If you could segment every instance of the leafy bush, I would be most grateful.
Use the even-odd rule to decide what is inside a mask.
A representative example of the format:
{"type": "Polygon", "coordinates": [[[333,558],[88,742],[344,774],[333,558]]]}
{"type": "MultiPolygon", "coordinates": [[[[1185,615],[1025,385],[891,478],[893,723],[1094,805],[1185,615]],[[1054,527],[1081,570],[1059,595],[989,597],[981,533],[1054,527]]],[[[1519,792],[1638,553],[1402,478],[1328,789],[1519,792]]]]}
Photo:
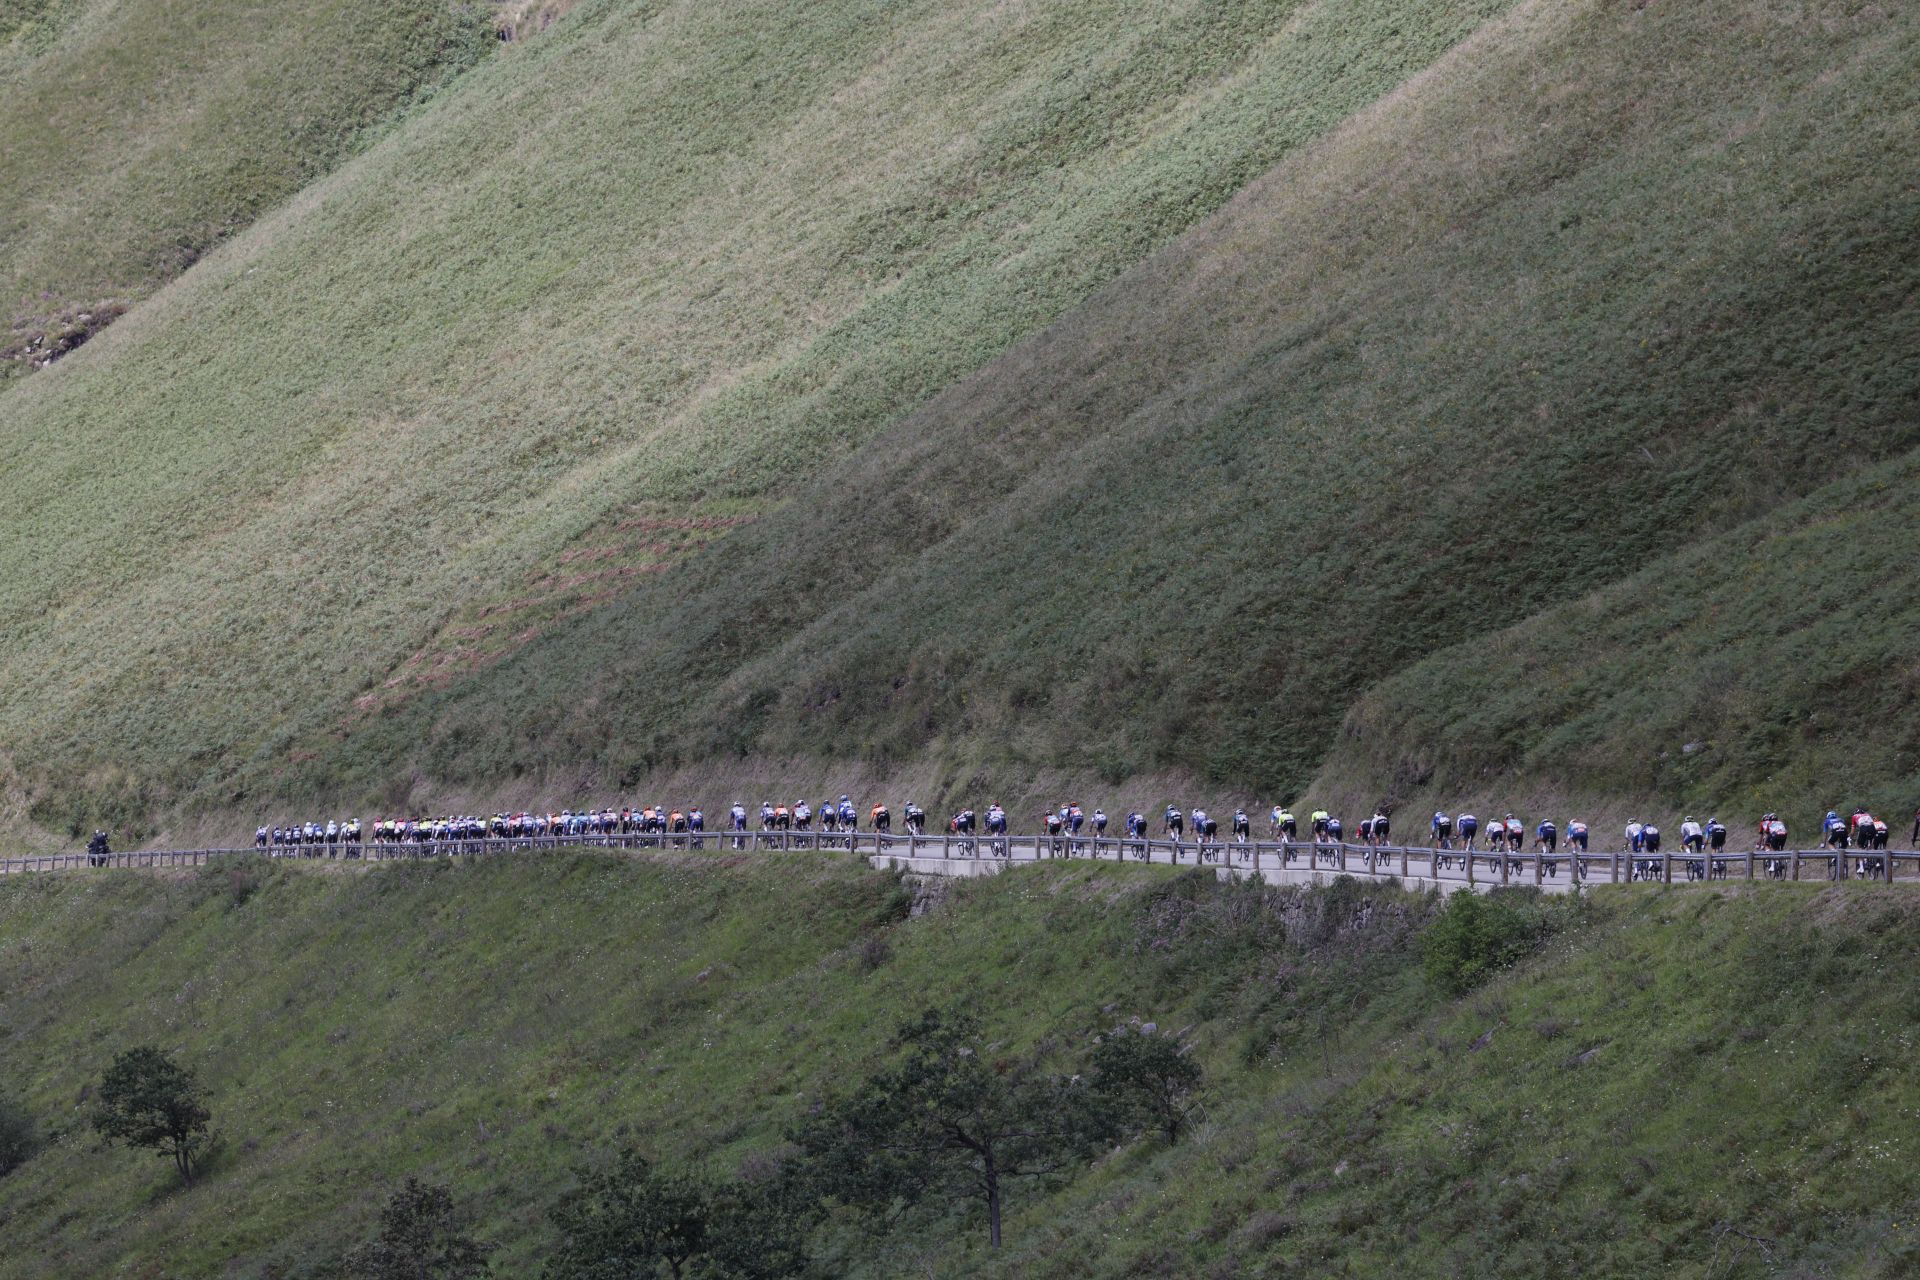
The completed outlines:
{"type": "Polygon", "coordinates": [[[456,1213],[450,1189],[443,1185],[427,1185],[410,1176],[382,1211],[380,1232],[371,1240],[353,1249],[342,1262],[345,1273],[360,1280],[477,1280],[490,1274],[487,1259],[489,1250],[466,1234],[456,1213]]]}
{"type": "Polygon", "coordinates": [[[1504,900],[1471,892],[1456,892],[1422,938],[1423,968],[1430,982],[1449,995],[1457,996],[1479,985],[1495,972],[1513,963],[1530,948],[1538,932],[1536,923],[1504,900]]]}
{"type": "Polygon", "coordinates": [[[18,1100],[0,1096],[0,1177],[4,1177],[29,1159],[38,1149],[39,1142],[32,1116],[18,1100]]]}
{"type": "Polygon", "coordinates": [[[1122,1028],[1100,1041],[1089,1061],[1093,1092],[1129,1130],[1155,1129],[1162,1133],[1170,1144],[1176,1142],[1185,1130],[1195,1094],[1202,1082],[1202,1069],[1173,1036],[1122,1028]]]}

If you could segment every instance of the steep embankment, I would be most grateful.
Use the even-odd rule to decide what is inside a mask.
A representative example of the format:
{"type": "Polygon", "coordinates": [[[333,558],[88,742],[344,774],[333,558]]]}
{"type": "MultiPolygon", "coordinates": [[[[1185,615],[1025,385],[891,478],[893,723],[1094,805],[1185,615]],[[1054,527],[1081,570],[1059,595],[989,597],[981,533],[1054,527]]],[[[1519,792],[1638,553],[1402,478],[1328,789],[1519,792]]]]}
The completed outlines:
{"type": "Polygon", "coordinates": [[[1920,794],[1920,606],[1913,552],[1920,546],[1920,454],[1861,470],[1688,548],[1608,587],[1447,649],[1382,683],[1350,711],[1315,793],[1371,804],[1384,788],[1393,800],[1579,801],[1593,817],[1629,818],[1618,803],[1625,798],[1753,816],[1799,796],[1815,801],[1813,810],[1789,815],[1805,835],[1820,809],[1863,805],[1890,818],[1899,835],[1920,794]]]}
{"type": "MultiPolygon", "coordinates": [[[[0,538],[0,711],[20,771],[63,790],[49,819],[148,812],[171,792],[207,799],[294,786],[275,771],[385,708],[494,664],[565,614],[616,604],[694,549],[778,505],[844,490],[848,454],[891,421],[1049,322],[1223,203],[1249,179],[1397,88],[1496,12],[1503,0],[1234,5],[653,5],[604,0],[581,5],[517,56],[491,59],[363,155],[189,273],[57,370],[6,392],[0,538]]],[[[556,733],[583,709],[567,694],[526,719],[523,738],[541,755],[575,750],[556,733]]],[[[779,594],[815,602],[854,589],[862,571],[842,563],[830,578],[787,581],[779,594]]]]}
{"type": "Polygon", "coordinates": [[[544,1212],[578,1162],[622,1145],[715,1173],[766,1166],[782,1132],[881,1058],[891,1029],[924,1006],[971,1002],[1008,1056],[1037,1047],[1065,1065],[1095,1032],[1135,1015],[1181,1031],[1210,1075],[1199,1128],[1188,1142],[1129,1145],[1051,1190],[1023,1184],[1012,1199],[1005,1256],[989,1257],[969,1205],[855,1233],[830,1222],[815,1242],[835,1275],[1414,1274],[1757,1276],[1802,1267],[1837,1275],[1901,1275],[1916,1251],[1910,1029],[1919,1013],[1913,901],[1872,887],[1614,891],[1540,908],[1551,940],[1481,992],[1450,1001],[1421,977],[1420,934],[1435,904],[1384,889],[1276,890],[1139,868],[1053,866],[958,886],[930,915],[907,919],[908,895],[890,878],[826,859],[636,861],[571,856],[328,871],[261,864],[172,879],[126,874],[14,877],[0,887],[0,1082],[29,1103],[54,1141],[0,1186],[1,1276],[323,1274],[331,1257],[366,1233],[389,1188],[409,1174],[450,1182],[500,1251],[500,1274],[529,1274],[552,1240],[544,1212]],[[204,1077],[227,1145],[202,1184],[183,1192],[150,1156],[100,1147],[83,1127],[88,1083],[115,1051],[141,1041],[166,1045],[204,1077]]]}
{"type": "Polygon", "coordinates": [[[403,105],[426,96],[485,55],[494,44],[489,5],[428,0],[322,0],[304,3],[203,0],[188,7],[157,0],[12,0],[0,13],[0,322],[0,381],[63,357],[130,306],[185,270],[208,250],[323,173],[403,105]]]}
{"type": "MultiPolygon", "coordinates": [[[[256,810],[268,796],[399,807],[437,784],[483,795],[502,779],[595,773],[607,787],[716,757],[932,763],[951,779],[1187,774],[1272,795],[1315,777],[1353,700],[1423,657],[1617,583],[1732,526],[1907,453],[1920,441],[1920,195],[1915,192],[1920,16],[1907,6],[1336,1],[1250,5],[663,5],[586,2],[516,57],[494,59],[53,371],[12,387],[0,404],[0,725],[17,783],[50,826],[135,825],[175,801],[256,810]]],[[[1787,734],[1766,766],[1810,804],[1817,752],[1787,734]]],[[[1830,678],[1877,691],[1871,656],[1831,657],[1830,678]]],[[[1631,751],[1660,750],[1618,721],[1603,734],[1631,751]]],[[[1759,794],[1745,757],[1716,781],[1759,794]]],[[[1905,748],[1890,752],[1880,781],[1915,768],[1905,748]]],[[[1897,703],[1871,691],[1857,708],[1886,717],[1897,703]]]]}
{"type": "MultiPolygon", "coordinates": [[[[1890,7],[1588,4],[1531,6],[1490,24],[1437,65],[1258,180],[1225,211],[1046,331],[903,420],[824,485],[640,594],[556,630],[514,659],[324,751],[315,775],[378,779],[401,757],[431,776],[481,776],[587,757],[640,776],[661,763],[744,753],[843,752],[882,762],[925,756],[1008,782],[1041,765],[1108,777],[1176,768],[1286,796],[1313,778],[1353,697],[1397,669],[1453,642],[1472,655],[1483,637],[1633,573],[1816,490],[1849,507],[1892,474],[1868,469],[1920,441],[1920,196],[1906,176],[1920,144],[1920,20],[1890,7]]],[[[1817,579],[1857,578],[1851,643],[1822,651],[1822,680],[1858,689],[1848,723],[1887,722],[1910,695],[1878,679],[1904,628],[1888,620],[1919,587],[1911,522],[1860,514],[1883,574],[1853,575],[1848,535],[1798,547],[1837,558],[1742,580],[1742,608],[1790,617],[1817,579]]],[[[1653,759],[1698,735],[1647,734],[1630,697],[1597,706],[1579,727],[1633,758],[1630,769],[1548,751],[1499,779],[1526,790],[1566,777],[1590,794],[1616,785],[1673,795],[1653,759]]],[[[1726,801],[1827,802],[1823,736],[1787,733],[1762,757],[1714,757],[1726,801]]],[[[1760,645],[1766,670],[1785,670],[1796,646],[1739,636],[1739,614],[1706,611],[1682,642],[1705,650],[1760,645]]],[[[1391,757],[1322,779],[1366,805],[1404,790],[1391,757]]],[[[1888,740],[1843,776],[1887,785],[1917,768],[1911,748],[1888,740]]],[[[1477,667],[1457,696],[1516,705],[1535,684],[1482,687],[1519,674],[1477,667]]],[[[1628,687],[1662,660],[1659,635],[1637,632],[1628,687]]],[[[1389,738],[1404,684],[1394,684],[1370,722],[1389,738]]]]}

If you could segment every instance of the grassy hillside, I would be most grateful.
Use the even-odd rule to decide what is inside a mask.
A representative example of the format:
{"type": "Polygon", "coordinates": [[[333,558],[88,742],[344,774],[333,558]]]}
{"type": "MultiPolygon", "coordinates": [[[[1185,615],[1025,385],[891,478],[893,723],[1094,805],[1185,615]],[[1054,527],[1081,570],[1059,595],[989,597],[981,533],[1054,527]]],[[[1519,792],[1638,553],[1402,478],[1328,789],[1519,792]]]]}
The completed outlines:
{"type": "MultiPolygon", "coordinates": [[[[953,779],[1193,777],[1263,797],[1309,784],[1404,789],[1329,773],[1327,755],[1354,699],[1429,655],[1565,605],[1920,446],[1920,197],[1913,188],[1920,16],[1897,6],[1339,1],[1250,5],[691,5],[589,0],[511,56],[492,59],[60,365],[1,393],[0,556],[0,724],[15,793],[50,827],[148,829],[157,810],[315,799],[359,806],[589,774],[605,789],[715,759],[931,769],[953,779]]],[[[1721,793],[1809,806],[1820,752],[1788,734],[1760,778],[1749,755],[1714,780],[1721,793]]],[[[1503,787],[1597,791],[1654,770],[1624,700],[1586,731],[1637,755],[1598,778],[1508,770],[1503,787]]],[[[1896,714],[1872,663],[1897,645],[1893,629],[1821,659],[1871,715],[1896,714]]],[[[1912,594],[1903,532],[1888,525],[1886,590],[1912,594]]],[[[1890,747],[1877,786],[1913,773],[1912,752],[1890,747]]]]}
{"type": "Polygon", "coordinates": [[[229,236],[324,172],[395,111],[479,60],[493,44],[489,7],[432,0],[322,0],[316,3],[209,0],[186,7],[159,0],[12,0],[0,14],[0,315],[0,383],[76,345],[229,236]]]}
{"type": "Polygon", "coordinates": [[[323,1275],[339,1249],[365,1235],[388,1187],[410,1173],[449,1182],[501,1249],[501,1274],[528,1274],[549,1243],[544,1210],[578,1160],[629,1143],[673,1163],[725,1173],[766,1154],[813,1102],[880,1060],[890,1028],[928,1004],[970,999],[1008,1053],[1050,1044],[1063,1062],[1093,1033],[1133,1015],[1183,1030],[1211,1074],[1202,1128],[1179,1147],[1152,1140],[1118,1151],[1057,1190],[1017,1194],[1002,1256],[989,1257],[964,1206],[889,1235],[828,1230],[814,1242],[830,1272],[857,1275],[1417,1274],[1758,1276],[1787,1269],[1850,1276],[1904,1275],[1915,1249],[1909,1032],[1916,1006],[1913,902],[1869,888],[1611,892],[1543,910],[1553,940],[1486,989],[1454,1002],[1426,985],[1418,955],[1431,901],[1348,884],[1324,892],[1235,887],[1143,868],[1051,867],[964,885],[917,919],[895,880],[832,861],[689,858],[666,862],[574,857],[340,871],[261,865],[169,879],[126,874],[19,877],[0,886],[0,1075],[55,1135],[47,1150],[0,1184],[1,1276],[323,1275]],[[102,1147],[84,1130],[85,1084],[117,1049],[145,1040],[168,1046],[202,1073],[228,1144],[207,1179],[183,1192],[151,1157],[102,1147]]]}
{"type": "Polygon", "coordinates": [[[1809,797],[1815,806],[1787,815],[1802,835],[1820,810],[1865,804],[1903,835],[1920,792],[1920,665],[1920,609],[1912,550],[1920,544],[1920,514],[1911,498],[1920,479],[1920,454],[1912,453],[1819,488],[1809,497],[1713,536],[1616,584],[1450,648],[1384,682],[1353,707],[1315,794],[1349,793],[1369,804],[1384,787],[1395,800],[1572,798],[1625,820],[1621,800],[1756,815],[1793,797],[1809,797]]]}
{"type": "MultiPolygon", "coordinates": [[[[483,671],[565,615],[604,606],[787,498],[845,491],[844,470],[874,432],[1071,308],[1223,203],[1250,178],[1399,87],[1495,12],[1504,0],[1228,5],[757,4],[748,8],[599,0],[583,4],[514,56],[490,59],[352,163],[234,241],[56,370],[7,391],[0,427],[16,465],[1,476],[0,595],[0,716],[22,772],[136,810],[184,788],[206,799],[277,784],[274,770],[388,705],[483,671]]],[[[576,713],[570,696],[540,712],[547,725],[576,713]]]]}
{"type": "MultiPolygon", "coordinates": [[[[1062,765],[1110,778],[1181,768],[1268,794],[1295,794],[1318,772],[1349,703],[1378,680],[1448,644],[1469,660],[1485,637],[1583,596],[1683,552],[1707,575],[1726,546],[1709,539],[1819,490],[1830,508],[1895,481],[1870,467],[1920,443],[1920,196],[1906,177],[1920,136],[1920,25],[1912,12],[1835,3],[1801,7],[1532,5],[1489,24],[1433,68],[1265,174],[1226,209],[1052,327],[902,420],[822,486],[649,587],[550,632],[512,659],[322,751],[313,780],[374,786],[402,758],[426,776],[487,777],[589,757],[631,774],[716,756],[840,752],[883,763],[926,757],[1003,781],[1062,765]]],[[[1874,600],[1818,659],[1823,685],[1850,687],[1850,723],[1895,721],[1912,684],[1879,678],[1903,647],[1918,548],[1890,489],[1843,530],[1799,543],[1776,569],[1712,588],[1741,608],[1692,612],[1682,642],[1721,660],[1744,644],[1783,674],[1801,649],[1741,630],[1750,615],[1794,616],[1808,595],[1844,578],[1874,600]]],[[[1641,705],[1687,684],[1650,635],[1636,637],[1620,688],[1501,778],[1505,785],[1651,786],[1672,734],[1648,735],[1641,705]],[[1558,751],[1576,733],[1609,757],[1558,751]]],[[[1786,733],[1711,779],[1724,799],[1824,805],[1831,786],[1909,777],[1919,764],[1906,737],[1884,738],[1836,778],[1824,735],[1786,733]]],[[[1479,667],[1451,690],[1459,705],[1520,707],[1538,687],[1514,670],[1479,667]]],[[[1351,789],[1395,790],[1398,764],[1383,741],[1388,773],[1333,778],[1351,789]]],[[[1545,691],[1544,722],[1560,726],[1582,682],[1545,691]]],[[[1372,703],[1377,736],[1395,732],[1401,683],[1372,703]]],[[[1584,630],[1558,639],[1569,664],[1593,661],[1584,630]]]]}

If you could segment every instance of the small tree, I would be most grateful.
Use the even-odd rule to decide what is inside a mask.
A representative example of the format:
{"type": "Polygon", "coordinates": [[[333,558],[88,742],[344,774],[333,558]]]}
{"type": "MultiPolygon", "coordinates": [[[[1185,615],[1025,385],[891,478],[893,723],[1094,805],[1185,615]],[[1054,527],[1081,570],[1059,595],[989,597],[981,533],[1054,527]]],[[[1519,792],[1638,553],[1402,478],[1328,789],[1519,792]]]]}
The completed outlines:
{"type": "Polygon", "coordinates": [[[660,1173],[640,1154],[626,1150],[607,1171],[581,1170],[577,1187],[562,1197],[550,1214],[561,1235],[560,1246],[549,1261],[545,1273],[549,1280],[597,1280],[666,1274],[679,1280],[693,1261],[707,1252],[713,1216],[713,1188],[704,1178],[660,1173]]]}
{"type": "Polygon", "coordinates": [[[479,1280],[489,1274],[488,1249],[467,1235],[455,1211],[450,1189],[443,1185],[427,1185],[410,1176],[381,1212],[381,1227],[375,1238],[349,1251],[342,1265],[346,1275],[365,1280],[479,1280]]]}
{"type": "Polygon", "coordinates": [[[100,1101],[92,1117],[93,1126],[101,1135],[133,1147],[145,1147],[172,1161],[185,1182],[191,1185],[195,1170],[212,1144],[211,1117],[192,1072],[176,1064],[159,1048],[143,1046],[120,1053],[103,1076],[99,1090],[100,1101]]]}
{"type": "Polygon", "coordinates": [[[990,1061],[982,1050],[978,1025],[969,1017],[930,1011],[900,1031],[896,1044],[904,1051],[897,1064],[872,1076],[850,1097],[829,1109],[794,1137],[809,1158],[821,1192],[851,1204],[879,1207],[957,1193],[979,1197],[986,1210],[991,1244],[999,1247],[1004,1194],[1011,1181],[1051,1174],[1090,1154],[1100,1139],[1100,1127],[1089,1112],[1087,1091],[1058,1077],[1041,1074],[1026,1063],[990,1061]]]}
{"type": "Polygon", "coordinates": [[[1201,1084],[1202,1071],[1198,1063],[1188,1056],[1173,1037],[1123,1028],[1106,1036],[1093,1052],[1088,1065],[1092,1091],[1102,1114],[1117,1128],[1133,1132],[1146,1127],[1160,1130],[1169,1143],[1176,1143],[1186,1128],[1195,1092],[1201,1084]]]}
{"type": "Polygon", "coordinates": [[[562,1197],[549,1214],[562,1238],[544,1273],[551,1280],[626,1280],[630,1277],[700,1277],[704,1280],[774,1280],[804,1274],[808,1264],[803,1242],[805,1216],[796,1205],[790,1180],[783,1176],[760,1185],[719,1182],[693,1175],[661,1173],[636,1152],[623,1152],[608,1170],[580,1170],[578,1186],[562,1197]]]}
{"type": "Polygon", "coordinates": [[[5,1176],[24,1163],[38,1150],[38,1137],[32,1116],[22,1104],[12,1098],[0,1097],[0,1178],[5,1176]]]}

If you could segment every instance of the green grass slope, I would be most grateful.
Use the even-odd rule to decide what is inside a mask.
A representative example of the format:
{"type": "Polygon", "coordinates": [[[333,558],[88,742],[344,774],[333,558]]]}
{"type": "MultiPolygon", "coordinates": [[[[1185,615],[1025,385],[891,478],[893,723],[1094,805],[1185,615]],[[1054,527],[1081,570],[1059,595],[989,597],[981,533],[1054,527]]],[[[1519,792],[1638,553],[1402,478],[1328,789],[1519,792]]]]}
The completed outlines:
{"type": "Polygon", "coordinates": [[[1873,888],[1614,892],[1539,909],[1551,941],[1480,993],[1449,1001],[1421,977],[1420,938],[1435,904],[1380,887],[1281,891],[1135,867],[1059,866],[958,885],[932,913],[912,918],[895,880],[828,859],[646,861],[575,856],[346,870],[260,865],[171,878],[121,874],[19,877],[0,885],[0,1078],[36,1112],[52,1141],[0,1186],[1,1276],[318,1276],[368,1228],[389,1187],[411,1174],[450,1182],[499,1248],[500,1274],[531,1274],[550,1241],[544,1211],[579,1160],[624,1144],[721,1175],[764,1157],[812,1103],[879,1061],[890,1029],[928,1004],[969,1000],[1008,1052],[1047,1045],[1062,1063],[1093,1033],[1134,1015],[1183,1031],[1211,1077],[1200,1129],[1177,1148],[1152,1139],[1117,1151],[1063,1186],[1016,1193],[1004,1254],[991,1257],[965,1205],[894,1232],[828,1229],[814,1242],[828,1273],[847,1275],[1617,1275],[1906,1274],[1920,1241],[1912,1160],[1914,901],[1873,888]],[[148,1040],[171,1048],[205,1078],[227,1146],[202,1183],[181,1191],[150,1156],[100,1146],[85,1129],[86,1083],[117,1049],[148,1040]]]}
{"type": "Polygon", "coordinates": [[[212,0],[186,7],[158,0],[12,0],[0,14],[0,316],[0,381],[23,372],[91,333],[337,162],[372,127],[483,57],[493,43],[489,7],[432,0],[322,0],[321,4],[212,0]]]}
{"type": "MultiPolygon", "coordinates": [[[[1887,487],[1846,529],[1799,542],[1776,571],[1713,588],[1742,607],[1692,613],[1683,642],[1726,663],[1742,644],[1776,674],[1793,667],[1797,641],[1741,630],[1750,611],[1784,611],[1842,578],[1875,600],[1818,660],[1822,682],[1857,689],[1843,707],[1853,724],[1899,719],[1912,679],[1879,679],[1903,648],[1920,549],[1887,473],[1863,470],[1920,442],[1920,195],[1906,176],[1920,157],[1920,15],[1884,6],[1621,5],[1531,5],[1487,26],[1431,70],[1264,175],[1222,212],[1053,326],[905,418],[824,485],[624,600],[558,628],[509,661],[321,750],[312,784],[372,789],[402,759],[426,776],[488,778],[588,758],[628,775],[716,756],[844,753],[883,764],[929,757],[1006,784],[1044,766],[1109,778],[1180,769],[1270,795],[1294,794],[1317,774],[1351,700],[1398,669],[1614,584],[1689,547],[1699,576],[1727,549],[1710,538],[1819,490],[1830,505],[1887,487]]],[[[1535,771],[1574,734],[1597,742],[1555,770],[1591,790],[1640,782],[1673,735],[1646,736],[1639,705],[1685,684],[1684,671],[1642,684],[1668,651],[1647,643],[1622,689],[1541,747],[1535,771]]],[[[1784,734],[1761,756],[1723,757],[1722,796],[1821,804],[1833,783],[1912,774],[1910,737],[1887,738],[1837,778],[1821,734],[1784,734]]],[[[1352,790],[1394,788],[1399,683],[1369,705],[1381,776],[1341,775],[1352,790]]],[[[1449,690],[1457,704],[1525,705],[1533,673],[1480,667],[1449,690]]],[[[1578,630],[1558,642],[1568,666],[1588,659],[1578,630]]]]}
{"type": "Polygon", "coordinates": [[[1622,803],[1754,814],[1776,808],[1810,841],[1818,811],[1866,805],[1903,835],[1920,790],[1920,600],[1913,552],[1920,543],[1920,453],[1824,485],[1807,498],[1711,537],[1608,587],[1447,649],[1376,686],[1348,714],[1315,792],[1374,804],[1384,789],[1391,801],[1510,803],[1527,798],[1579,800],[1595,815],[1627,819],[1622,803]],[[1786,813],[1791,798],[1812,800],[1812,807],[1786,813]]]}
{"type": "MultiPolygon", "coordinates": [[[[167,795],[288,787],[274,772],[387,708],[494,666],[558,620],[607,604],[779,503],[844,490],[846,457],[879,429],[1049,322],[1221,205],[1250,178],[1398,88],[1507,4],[1499,1],[1032,6],[838,3],[727,5],[584,3],[515,56],[490,59],[353,162],[232,242],[72,359],[6,392],[0,424],[13,465],[1,479],[0,606],[0,713],[20,773],[104,811],[146,812],[167,795]]],[[[541,717],[572,716],[571,696],[541,717]]]]}

